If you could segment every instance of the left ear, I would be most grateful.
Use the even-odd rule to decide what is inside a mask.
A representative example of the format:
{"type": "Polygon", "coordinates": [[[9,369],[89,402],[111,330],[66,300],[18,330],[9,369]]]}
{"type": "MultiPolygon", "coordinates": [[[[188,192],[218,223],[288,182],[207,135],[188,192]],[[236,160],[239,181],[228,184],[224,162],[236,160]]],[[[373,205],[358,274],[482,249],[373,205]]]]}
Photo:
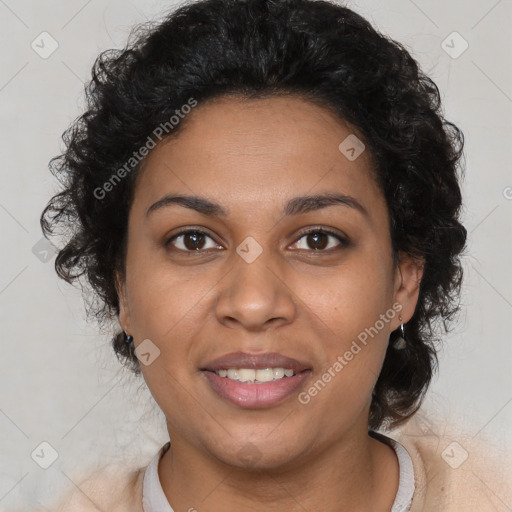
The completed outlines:
{"type": "Polygon", "coordinates": [[[122,329],[128,334],[132,334],[132,329],[130,315],[130,309],[129,309],[126,291],[126,285],[125,281],[116,270],[115,277],[115,285],[118,296],[119,306],[119,313],[118,318],[122,329]]]}
{"type": "MultiPolygon", "coordinates": [[[[420,284],[422,279],[425,262],[423,258],[414,257],[401,251],[399,254],[399,264],[396,270],[395,285],[394,302],[399,302],[402,306],[400,313],[403,324],[407,323],[413,315],[415,310],[419,295],[420,284]]],[[[400,323],[397,315],[396,320],[397,324],[393,330],[399,327],[400,323]]]]}

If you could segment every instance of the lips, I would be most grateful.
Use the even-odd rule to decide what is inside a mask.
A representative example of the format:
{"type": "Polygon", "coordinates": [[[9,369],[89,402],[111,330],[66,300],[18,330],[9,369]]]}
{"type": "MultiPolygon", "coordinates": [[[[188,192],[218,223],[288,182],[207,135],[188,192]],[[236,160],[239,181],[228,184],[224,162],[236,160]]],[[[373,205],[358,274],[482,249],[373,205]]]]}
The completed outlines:
{"type": "Polygon", "coordinates": [[[311,364],[274,352],[270,352],[257,354],[253,353],[236,352],[227,354],[209,362],[201,368],[204,377],[210,388],[219,397],[239,407],[258,409],[270,407],[280,404],[294,395],[308,380],[312,372],[311,364]],[[268,382],[240,382],[226,377],[222,377],[216,373],[220,370],[233,369],[249,369],[260,370],[267,368],[281,368],[294,370],[294,376],[284,377],[268,382]]]}
{"type": "Polygon", "coordinates": [[[292,369],[299,374],[305,370],[311,370],[312,366],[306,362],[291,358],[275,352],[259,353],[233,352],[220,357],[204,365],[200,370],[214,372],[222,369],[237,368],[260,369],[281,367],[280,368],[292,369]]]}

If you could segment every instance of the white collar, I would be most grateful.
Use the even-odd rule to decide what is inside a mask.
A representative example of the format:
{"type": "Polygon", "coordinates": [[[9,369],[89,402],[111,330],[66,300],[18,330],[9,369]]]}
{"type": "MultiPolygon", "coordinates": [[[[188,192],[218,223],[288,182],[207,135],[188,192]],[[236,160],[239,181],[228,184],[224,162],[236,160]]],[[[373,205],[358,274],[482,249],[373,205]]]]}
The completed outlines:
{"type": "MultiPolygon", "coordinates": [[[[380,433],[371,432],[372,437],[376,438],[388,443],[396,452],[399,464],[399,487],[392,508],[390,512],[409,512],[410,506],[415,489],[414,472],[411,457],[405,448],[395,440],[380,433]]],[[[147,467],[144,474],[143,487],[143,512],[174,512],[167,499],[160,483],[158,472],[158,464],[161,458],[170,446],[170,442],[167,442],[158,452],[147,467]]]]}
{"type": "Polygon", "coordinates": [[[390,445],[394,449],[398,459],[399,467],[399,486],[390,512],[409,512],[415,490],[415,481],[413,463],[411,458],[405,447],[395,440],[381,433],[370,431],[369,433],[372,437],[390,445]]]}
{"type": "Polygon", "coordinates": [[[161,458],[170,446],[170,442],[167,442],[158,452],[154,457],[146,469],[144,474],[143,487],[143,498],[142,502],[143,508],[143,512],[174,512],[165,495],[160,482],[158,472],[158,464],[161,458]]]}

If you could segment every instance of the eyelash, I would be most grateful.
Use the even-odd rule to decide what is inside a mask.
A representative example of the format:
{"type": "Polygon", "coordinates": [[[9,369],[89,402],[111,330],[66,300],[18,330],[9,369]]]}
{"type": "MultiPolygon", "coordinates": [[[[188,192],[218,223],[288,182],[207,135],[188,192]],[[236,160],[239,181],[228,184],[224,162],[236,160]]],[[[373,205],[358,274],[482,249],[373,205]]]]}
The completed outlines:
{"type": "MultiPolygon", "coordinates": [[[[338,233],[321,228],[312,228],[300,234],[295,243],[296,243],[307,235],[315,233],[319,233],[334,237],[340,242],[340,246],[336,248],[326,249],[304,249],[309,252],[316,253],[330,253],[351,246],[349,240],[338,233]]],[[[172,241],[173,241],[181,236],[193,233],[207,236],[208,237],[213,240],[213,238],[205,231],[198,229],[190,229],[179,232],[165,241],[164,245],[167,249],[170,246],[172,241]]],[[[169,250],[181,252],[188,255],[195,255],[199,253],[204,253],[213,249],[186,250],[173,248],[169,250]]]]}

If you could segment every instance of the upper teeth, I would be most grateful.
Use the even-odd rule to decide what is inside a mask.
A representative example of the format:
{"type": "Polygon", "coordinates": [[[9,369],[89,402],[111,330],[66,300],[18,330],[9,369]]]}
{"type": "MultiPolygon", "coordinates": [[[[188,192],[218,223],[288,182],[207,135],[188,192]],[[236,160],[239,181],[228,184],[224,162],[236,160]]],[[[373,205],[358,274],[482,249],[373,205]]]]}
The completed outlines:
{"type": "Polygon", "coordinates": [[[267,382],[283,378],[284,376],[291,377],[296,373],[293,369],[287,369],[279,367],[277,368],[253,369],[239,368],[221,369],[215,372],[217,374],[222,377],[226,377],[230,379],[245,382],[267,382]]]}

